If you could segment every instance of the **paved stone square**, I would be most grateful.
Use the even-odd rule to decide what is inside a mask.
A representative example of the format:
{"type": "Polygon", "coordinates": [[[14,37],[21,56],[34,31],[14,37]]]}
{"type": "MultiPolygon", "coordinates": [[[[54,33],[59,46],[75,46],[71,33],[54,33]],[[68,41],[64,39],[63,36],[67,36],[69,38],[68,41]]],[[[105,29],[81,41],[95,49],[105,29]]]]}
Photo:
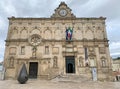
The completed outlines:
{"type": "Polygon", "coordinates": [[[29,81],[25,84],[19,84],[18,81],[14,80],[4,80],[2,81],[1,79],[0,84],[0,89],[120,89],[120,82],[102,82],[96,81],[98,82],[88,81],[80,82],[64,81],[52,81],[42,80],[36,79],[38,80],[27,80],[29,81]]]}

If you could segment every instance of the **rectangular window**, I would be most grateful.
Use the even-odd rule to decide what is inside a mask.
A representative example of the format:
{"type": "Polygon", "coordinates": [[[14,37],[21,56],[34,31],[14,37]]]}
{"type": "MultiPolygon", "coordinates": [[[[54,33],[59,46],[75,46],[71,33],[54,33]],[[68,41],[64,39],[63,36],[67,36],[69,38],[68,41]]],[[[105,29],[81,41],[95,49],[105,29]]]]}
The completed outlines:
{"type": "Polygon", "coordinates": [[[24,55],[25,53],[25,46],[21,46],[21,55],[24,55]]]}
{"type": "Polygon", "coordinates": [[[45,54],[49,54],[49,46],[45,46],[45,54]]]}
{"type": "Polygon", "coordinates": [[[85,52],[85,66],[89,66],[88,61],[88,50],[85,46],[84,50],[85,52]]]}

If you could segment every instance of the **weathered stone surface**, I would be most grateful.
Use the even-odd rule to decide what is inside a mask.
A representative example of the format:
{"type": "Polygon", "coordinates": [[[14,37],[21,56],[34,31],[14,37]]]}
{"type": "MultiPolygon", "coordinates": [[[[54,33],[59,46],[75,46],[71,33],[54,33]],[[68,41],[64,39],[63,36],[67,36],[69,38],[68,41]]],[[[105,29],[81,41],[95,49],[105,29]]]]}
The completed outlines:
{"type": "Polygon", "coordinates": [[[17,79],[16,74],[18,73],[20,66],[21,68],[21,63],[25,63],[27,66],[27,70],[29,70],[29,77],[34,78],[39,78],[50,79],[57,76],[62,75],[66,75],[68,74],[66,70],[70,69],[72,73],[74,68],[75,72],[71,74],[75,75],[79,75],[83,74],[85,75],[92,80],[92,75],[91,68],[95,67],[96,69],[97,67],[97,78],[104,81],[105,79],[108,80],[108,79],[112,80],[112,72],[111,59],[109,51],[109,44],[107,38],[105,20],[106,18],[102,17],[98,18],[97,17],[93,18],[83,18],[75,17],[72,13],[70,8],[65,3],[61,3],[50,18],[40,18],[42,17],[36,18],[34,17],[30,18],[26,18],[10,17],[8,22],[13,24],[9,24],[8,33],[6,40],[6,45],[4,59],[5,75],[5,79],[17,79]],[[72,41],[70,37],[69,40],[66,40],[66,29],[68,29],[69,28],[73,28],[72,41]],[[68,56],[70,57],[74,57],[74,58],[71,66],[71,62],[67,63],[66,61],[68,56]],[[60,14],[61,10],[65,11],[66,10],[67,11],[66,16],[64,13],[60,14]],[[33,65],[35,61],[36,65],[32,66],[33,65]],[[85,59],[85,54],[86,53],[86,57],[85,59]],[[86,48],[86,52],[85,52],[85,48],[86,48]]]}
{"type": "Polygon", "coordinates": [[[23,84],[27,82],[28,78],[27,70],[25,65],[24,63],[19,74],[18,79],[17,79],[20,84],[23,84]]]}

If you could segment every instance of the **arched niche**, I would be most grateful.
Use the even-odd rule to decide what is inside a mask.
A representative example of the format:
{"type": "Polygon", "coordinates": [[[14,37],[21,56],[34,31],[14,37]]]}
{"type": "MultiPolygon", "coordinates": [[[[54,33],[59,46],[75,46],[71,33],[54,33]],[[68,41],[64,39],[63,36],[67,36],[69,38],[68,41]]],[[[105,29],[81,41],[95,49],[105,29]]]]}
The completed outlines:
{"type": "Polygon", "coordinates": [[[96,65],[96,61],[94,57],[91,57],[89,58],[90,64],[91,67],[95,67],[96,65]]]}
{"type": "Polygon", "coordinates": [[[101,67],[106,67],[107,65],[107,61],[105,57],[103,56],[99,59],[101,59],[101,67]]]}
{"type": "Polygon", "coordinates": [[[104,34],[102,30],[100,30],[100,29],[96,31],[96,38],[99,39],[103,39],[104,38],[104,34]]]}
{"type": "Polygon", "coordinates": [[[20,36],[22,39],[26,39],[28,34],[26,29],[23,29],[21,32],[20,36]]]}
{"type": "Polygon", "coordinates": [[[85,66],[84,65],[84,58],[83,57],[79,57],[78,61],[78,65],[81,67],[85,66]]]}
{"type": "Polygon", "coordinates": [[[94,38],[93,33],[93,31],[89,29],[85,31],[85,38],[89,40],[92,40],[94,38]]]}
{"type": "Polygon", "coordinates": [[[40,30],[38,29],[33,29],[31,32],[31,34],[39,34],[40,36],[40,30]]]}
{"type": "Polygon", "coordinates": [[[12,28],[14,29],[10,29],[12,30],[11,33],[11,38],[13,39],[17,39],[18,37],[18,31],[17,27],[12,28]]]}
{"type": "Polygon", "coordinates": [[[82,31],[80,30],[76,30],[76,32],[73,31],[73,35],[75,39],[81,40],[83,37],[82,31]]]}
{"type": "Polygon", "coordinates": [[[45,30],[44,33],[44,39],[51,39],[52,37],[52,32],[49,30],[45,30]]]}
{"type": "Polygon", "coordinates": [[[61,30],[55,30],[54,34],[55,33],[54,39],[59,40],[60,40],[62,35],[61,30]]]}

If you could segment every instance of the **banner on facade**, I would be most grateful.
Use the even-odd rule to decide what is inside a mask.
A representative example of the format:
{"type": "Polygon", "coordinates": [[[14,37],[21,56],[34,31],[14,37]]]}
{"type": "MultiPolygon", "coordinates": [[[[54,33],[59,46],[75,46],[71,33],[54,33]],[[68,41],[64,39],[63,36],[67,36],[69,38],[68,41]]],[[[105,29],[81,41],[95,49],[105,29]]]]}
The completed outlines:
{"type": "Polygon", "coordinates": [[[72,38],[73,28],[68,27],[66,30],[66,40],[72,40],[72,38]]]}
{"type": "Polygon", "coordinates": [[[92,75],[93,81],[97,81],[97,69],[96,68],[92,68],[92,75]]]}

